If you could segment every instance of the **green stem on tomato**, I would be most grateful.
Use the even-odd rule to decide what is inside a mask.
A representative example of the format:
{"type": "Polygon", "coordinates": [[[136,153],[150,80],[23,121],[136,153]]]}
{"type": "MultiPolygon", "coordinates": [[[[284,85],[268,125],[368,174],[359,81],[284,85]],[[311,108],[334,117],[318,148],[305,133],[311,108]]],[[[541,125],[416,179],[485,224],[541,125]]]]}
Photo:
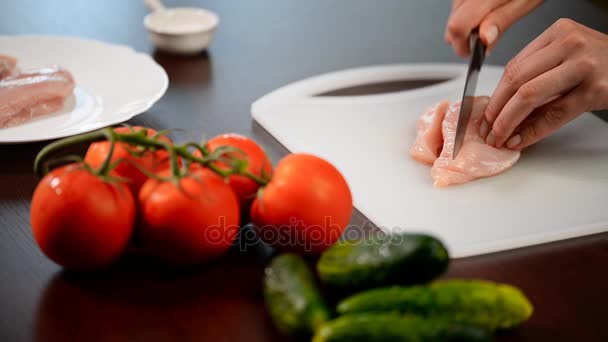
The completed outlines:
{"type": "Polygon", "coordinates": [[[196,162],[205,166],[212,170],[214,172],[225,178],[231,175],[230,171],[223,170],[217,167],[212,161],[215,161],[215,159],[207,159],[208,151],[202,146],[192,142],[184,144],[184,152],[185,152],[182,156],[192,161],[196,162]],[[192,147],[199,151],[203,156],[203,158],[198,158],[193,155],[186,150],[186,147],[192,147]]]}
{"type": "Polygon", "coordinates": [[[111,145],[109,153],[104,162],[97,172],[102,176],[108,173],[115,165],[111,161],[114,148],[116,142],[123,142],[133,146],[137,146],[152,149],[163,149],[169,152],[172,178],[176,179],[181,177],[181,172],[178,157],[179,156],[190,162],[194,162],[203,165],[224,178],[234,174],[242,175],[251,179],[260,185],[266,185],[269,181],[264,177],[260,177],[249,172],[242,167],[234,167],[230,169],[223,169],[215,163],[222,156],[230,152],[233,152],[231,148],[227,147],[217,153],[210,153],[205,146],[190,142],[177,146],[157,138],[162,135],[157,134],[152,137],[148,137],[146,130],[133,131],[129,133],[119,133],[110,128],[100,130],[71,137],[59,140],[52,143],[43,148],[38,154],[34,163],[34,171],[38,176],[47,171],[43,168],[44,161],[51,155],[62,149],[77,144],[90,143],[98,141],[109,140],[111,145]],[[188,147],[193,147],[201,153],[201,158],[195,156],[188,151],[188,147]]]}
{"type": "Polygon", "coordinates": [[[110,148],[106,157],[104,161],[97,171],[96,173],[102,176],[107,176],[109,172],[112,168],[111,169],[112,164],[111,161],[115,148],[116,139],[113,130],[104,130],[102,131],[106,134],[106,138],[109,140],[110,146],[110,148]]]}
{"type": "Polygon", "coordinates": [[[206,157],[203,153],[203,157],[201,158],[196,157],[192,154],[188,152],[187,147],[193,147],[198,150],[202,153],[201,148],[201,147],[195,143],[191,142],[189,142],[180,146],[176,146],[174,147],[177,151],[178,155],[182,156],[184,158],[202,165],[206,165],[212,161],[216,160],[214,159],[206,157]]]}
{"type": "Polygon", "coordinates": [[[34,173],[39,176],[43,174],[43,163],[50,155],[55,153],[70,146],[85,143],[91,143],[97,141],[101,141],[106,139],[106,134],[103,129],[89,133],[87,133],[59,140],[56,141],[44,147],[38,154],[35,159],[34,164],[34,173]]]}
{"type": "MultiPolygon", "coordinates": [[[[223,177],[227,177],[235,173],[230,170],[223,170],[218,167],[212,162],[217,160],[213,157],[201,159],[195,157],[191,154],[187,152],[188,156],[182,155],[184,157],[192,161],[197,162],[206,166],[216,173],[223,177]]],[[[268,180],[262,177],[259,177],[251,173],[246,170],[239,170],[239,173],[238,173],[251,179],[260,185],[263,186],[268,184],[268,180]]],[[[198,150],[205,157],[209,156],[210,152],[205,148],[207,147],[191,142],[184,144],[184,148],[187,147],[192,147],[198,150]]]]}
{"type": "Polygon", "coordinates": [[[170,164],[171,172],[172,176],[180,178],[180,170],[177,156],[176,149],[171,147],[169,150],[170,158],[170,164]]]}
{"type": "Polygon", "coordinates": [[[169,151],[173,146],[166,142],[158,140],[154,138],[148,138],[144,130],[142,130],[132,133],[114,133],[118,141],[125,142],[131,145],[142,146],[148,148],[161,148],[169,151]]]}
{"type": "Polygon", "coordinates": [[[259,185],[263,186],[267,185],[269,181],[268,180],[261,177],[259,177],[253,174],[248,171],[244,171],[243,174],[245,176],[253,180],[254,181],[259,185]]]}

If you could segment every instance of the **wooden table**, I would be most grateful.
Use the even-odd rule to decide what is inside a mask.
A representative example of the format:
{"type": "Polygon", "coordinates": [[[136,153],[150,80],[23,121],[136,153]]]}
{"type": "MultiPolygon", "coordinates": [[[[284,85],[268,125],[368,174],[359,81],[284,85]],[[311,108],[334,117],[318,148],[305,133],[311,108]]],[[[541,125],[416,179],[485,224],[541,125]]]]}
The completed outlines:
{"type": "MultiPolygon", "coordinates": [[[[442,31],[449,9],[448,1],[362,0],[336,1],[311,0],[165,1],[170,5],[200,5],[219,12],[222,21],[210,53],[185,58],[154,52],[141,23],[145,10],[141,1],[108,0],[102,1],[67,1],[4,0],[0,4],[0,34],[40,33],[83,36],[128,45],[151,54],[169,73],[170,87],[166,94],[153,108],[129,122],[158,128],[179,127],[188,129],[195,137],[233,131],[246,134],[261,142],[275,162],[287,152],[250,119],[249,106],[254,100],[277,87],[308,76],[349,67],[387,63],[460,61],[442,41],[442,31]]],[[[32,173],[32,160],[42,144],[0,145],[0,337],[0,341],[159,341],[176,340],[257,341],[280,340],[264,311],[260,290],[263,265],[259,253],[233,251],[219,262],[187,271],[163,270],[131,257],[101,274],[79,275],[66,273],[43,256],[32,240],[29,222],[29,201],[37,180],[32,173]]],[[[531,320],[519,329],[500,335],[499,340],[564,341],[608,341],[606,310],[608,306],[608,233],[501,253],[452,261],[447,277],[479,277],[518,285],[531,297],[536,310],[531,320]]],[[[608,33],[608,15],[587,2],[553,2],[546,4],[512,28],[487,62],[501,65],[560,16],[567,16],[608,33]]],[[[366,219],[355,214],[352,224],[360,226],[366,219]]],[[[187,133],[176,133],[173,137],[178,140],[186,139],[187,133]]]]}

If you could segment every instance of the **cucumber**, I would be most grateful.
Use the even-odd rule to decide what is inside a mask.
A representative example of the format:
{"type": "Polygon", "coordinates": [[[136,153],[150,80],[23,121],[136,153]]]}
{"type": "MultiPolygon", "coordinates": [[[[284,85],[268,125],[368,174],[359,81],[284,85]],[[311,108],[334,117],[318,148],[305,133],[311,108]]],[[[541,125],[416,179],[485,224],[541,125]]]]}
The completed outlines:
{"type": "Polygon", "coordinates": [[[275,325],[283,333],[292,337],[309,337],[320,324],[330,319],[330,312],[323,300],[317,287],[312,273],[303,259],[295,254],[284,254],[274,258],[265,270],[263,293],[266,306],[275,325]]]}
{"type": "Polygon", "coordinates": [[[397,284],[405,285],[428,282],[443,273],[449,264],[449,257],[448,252],[442,242],[431,236],[419,234],[403,234],[377,234],[365,239],[340,241],[331,247],[322,254],[317,266],[318,273],[322,282],[335,287],[355,290],[359,290],[397,284]]]}
{"type": "Polygon", "coordinates": [[[491,330],[512,328],[527,320],[533,312],[533,307],[524,294],[518,289],[509,285],[479,280],[443,280],[424,286],[380,288],[359,293],[345,299],[338,304],[337,311],[341,314],[349,314],[365,312],[391,312],[410,313],[426,317],[444,317],[452,321],[479,326],[491,330]]]}
{"type": "Polygon", "coordinates": [[[374,314],[362,314],[342,316],[323,324],[317,331],[311,342],[355,342],[359,341],[366,342],[400,341],[405,342],[424,342],[428,341],[447,342],[471,341],[475,342],[492,341],[491,333],[479,327],[468,326],[437,319],[425,319],[415,316],[407,316],[378,313],[374,314]]]}

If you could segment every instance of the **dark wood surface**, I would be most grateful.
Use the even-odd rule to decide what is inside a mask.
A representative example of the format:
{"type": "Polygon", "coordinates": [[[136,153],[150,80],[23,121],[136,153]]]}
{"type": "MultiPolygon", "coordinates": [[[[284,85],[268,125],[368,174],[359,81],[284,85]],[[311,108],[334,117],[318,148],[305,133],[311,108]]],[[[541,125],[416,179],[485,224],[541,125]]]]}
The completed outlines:
{"type": "MultiPolygon", "coordinates": [[[[250,119],[249,106],[255,99],[280,86],[305,77],[349,67],[389,63],[440,62],[460,61],[442,41],[443,26],[449,10],[448,1],[364,0],[335,1],[313,0],[166,1],[168,5],[200,5],[219,12],[222,22],[210,52],[192,57],[178,57],[156,52],[148,41],[141,22],[145,11],[142,2],[118,0],[88,1],[5,0],[0,3],[0,34],[42,33],[80,36],[128,45],[153,55],[169,74],[170,86],[166,94],[154,107],[130,122],[158,128],[179,127],[188,129],[188,133],[174,133],[176,140],[228,132],[244,133],[261,142],[275,162],[287,151],[250,119]]],[[[107,271],[88,275],[68,274],[43,256],[32,240],[29,222],[29,201],[37,180],[31,172],[33,158],[43,144],[0,145],[0,341],[257,341],[280,340],[269,321],[263,307],[260,290],[264,256],[252,248],[245,252],[234,251],[217,263],[185,271],[165,270],[131,256],[107,271]]],[[[522,287],[536,306],[531,320],[519,329],[499,336],[500,341],[608,341],[605,309],[608,305],[608,233],[549,244],[453,261],[446,277],[475,277],[507,282],[522,287]]],[[[608,33],[608,14],[585,1],[550,1],[513,27],[488,59],[490,64],[504,64],[522,47],[558,18],[566,16],[608,33]]],[[[365,226],[365,218],[355,213],[352,226],[365,226]]],[[[390,91],[407,84],[390,84],[379,90],[390,91]]]]}

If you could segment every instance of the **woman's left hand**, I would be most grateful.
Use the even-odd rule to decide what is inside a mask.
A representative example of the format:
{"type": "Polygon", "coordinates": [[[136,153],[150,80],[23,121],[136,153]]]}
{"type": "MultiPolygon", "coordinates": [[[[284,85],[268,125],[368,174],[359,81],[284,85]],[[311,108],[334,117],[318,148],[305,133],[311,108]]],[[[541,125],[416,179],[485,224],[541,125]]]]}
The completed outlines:
{"type": "Polygon", "coordinates": [[[560,19],[533,41],[508,63],[501,79],[489,102],[485,115],[490,130],[485,142],[496,147],[506,146],[513,149],[522,149],[535,143],[551,134],[584,112],[608,108],[608,35],[594,30],[568,19],[560,19]]]}

